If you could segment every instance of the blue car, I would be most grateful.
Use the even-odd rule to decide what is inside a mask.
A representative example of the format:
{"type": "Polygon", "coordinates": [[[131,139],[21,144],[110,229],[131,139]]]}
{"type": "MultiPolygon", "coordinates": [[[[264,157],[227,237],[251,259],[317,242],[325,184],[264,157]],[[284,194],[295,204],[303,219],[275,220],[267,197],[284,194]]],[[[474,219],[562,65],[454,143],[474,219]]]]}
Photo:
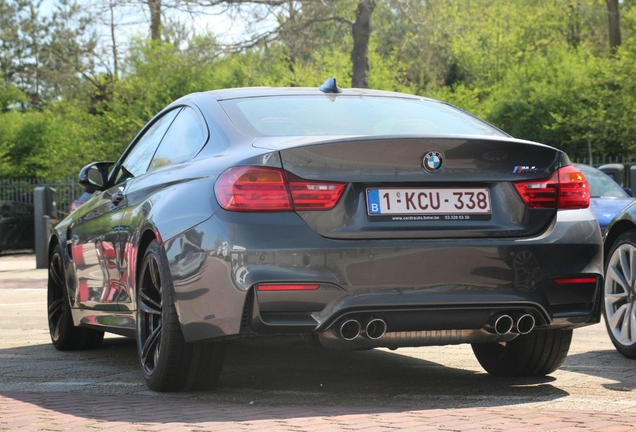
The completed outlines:
{"type": "Polygon", "coordinates": [[[627,193],[621,186],[605,173],[589,165],[574,164],[585,176],[588,181],[590,188],[591,199],[590,206],[598,220],[603,236],[609,224],[616,214],[632,202],[635,199],[627,193]]]}

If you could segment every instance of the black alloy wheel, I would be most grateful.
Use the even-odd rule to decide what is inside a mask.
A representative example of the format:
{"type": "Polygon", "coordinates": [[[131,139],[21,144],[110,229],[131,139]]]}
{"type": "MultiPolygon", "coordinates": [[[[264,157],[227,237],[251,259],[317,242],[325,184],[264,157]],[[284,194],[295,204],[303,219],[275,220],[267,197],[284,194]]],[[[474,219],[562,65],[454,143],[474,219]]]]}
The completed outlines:
{"type": "Polygon", "coordinates": [[[152,254],[147,254],[143,263],[139,289],[137,326],[138,332],[138,345],[140,361],[144,376],[151,377],[155,371],[160,357],[162,329],[162,314],[163,310],[161,277],[156,257],[152,254]]]}
{"type": "Polygon", "coordinates": [[[49,263],[47,292],[48,322],[49,330],[52,342],[55,348],[62,351],[73,350],[94,349],[100,346],[105,332],[93,329],[74,327],[66,284],[63,258],[61,245],[57,244],[53,250],[49,263]]]}
{"type": "Polygon", "coordinates": [[[137,313],[137,340],[138,354],[142,373],[149,388],[156,391],[176,391],[207,390],[215,385],[221,372],[224,358],[224,344],[217,342],[186,342],[182,332],[174,301],[174,293],[168,266],[163,251],[154,239],[145,252],[138,278],[137,313]]]}

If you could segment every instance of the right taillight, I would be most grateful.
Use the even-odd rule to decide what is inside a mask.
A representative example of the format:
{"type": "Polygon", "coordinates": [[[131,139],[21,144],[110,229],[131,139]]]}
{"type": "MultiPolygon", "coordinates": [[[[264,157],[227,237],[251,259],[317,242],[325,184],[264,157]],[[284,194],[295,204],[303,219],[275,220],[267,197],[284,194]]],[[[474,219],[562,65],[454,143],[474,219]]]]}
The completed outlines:
{"type": "Polygon", "coordinates": [[[346,185],[343,183],[305,180],[277,168],[261,167],[234,167],[225,171],[220,175],[215,184],[215,194],[219,203],[224,209],[234,211],[266,211],[305,210],[329,210],[336,206],[341,197],[346,185]]]}
{"type": "Polygon", "coordinates": [[[590,201],[590,194],[588,182],[583,174],[573,166],[565,166],[552,173],[548,178],[539,180],[528,180],[518,181],[513,183],[516,189],[523,201],[528,207],[537,208],[576,209],[589,207],[590,201]]]}

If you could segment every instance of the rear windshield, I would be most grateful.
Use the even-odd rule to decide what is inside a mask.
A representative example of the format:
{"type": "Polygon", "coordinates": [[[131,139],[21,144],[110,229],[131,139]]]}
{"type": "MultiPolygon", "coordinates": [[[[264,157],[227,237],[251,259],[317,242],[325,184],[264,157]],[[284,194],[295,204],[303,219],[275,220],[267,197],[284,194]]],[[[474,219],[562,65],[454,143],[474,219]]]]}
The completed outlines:
{"type": "Polygon", "coordinates": [[[434,101],[394,97],[374,96],[318,96],[275,96],[235,99],[219,101],[223,108],[239,130],[249,136],[323,136],[346,135],[470,135],[504,136],[508,135],[465,112],[443,103],[434,101]]]}

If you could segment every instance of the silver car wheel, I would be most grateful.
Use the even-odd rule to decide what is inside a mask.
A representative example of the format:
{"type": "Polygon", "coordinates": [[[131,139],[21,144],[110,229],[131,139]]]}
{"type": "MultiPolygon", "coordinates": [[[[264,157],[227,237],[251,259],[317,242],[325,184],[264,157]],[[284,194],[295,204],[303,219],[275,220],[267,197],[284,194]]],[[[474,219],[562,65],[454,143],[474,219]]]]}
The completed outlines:
{"type": "Polygon", "coordinates": [[[630,243],[625,243],[618,246],[611,255],[608,263],[605,282],[604,295],[605,311],[608,329],[616,342],[623,346],[630,346],[636,343],[636,293],[635,289],[636,279],[636,247],[630,243]]]}

